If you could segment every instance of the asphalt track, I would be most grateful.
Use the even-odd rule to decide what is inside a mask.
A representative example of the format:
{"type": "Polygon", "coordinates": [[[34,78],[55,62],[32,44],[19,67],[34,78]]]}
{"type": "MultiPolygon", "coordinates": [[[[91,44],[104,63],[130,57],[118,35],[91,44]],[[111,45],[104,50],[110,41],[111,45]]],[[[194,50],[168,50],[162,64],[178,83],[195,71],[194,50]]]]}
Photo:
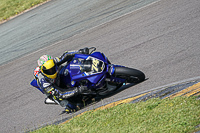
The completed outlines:
{"type": "MultiPolygon", "coordinates": [[[[31,87],[29,84],[33,77],[32,72],[36,65],[36,61],[40,55],[46,53],[54,56],[58,56],[67,49],[68,50],[77,49],[88,46],[93,46],[97,47],[97,50],[105,53],[112,63],[117,64],[121,64],[141,70],[146,74],[148,80],[140,84],[129,87],[112,96],[107,98],[93,106],[99,106],[107,102],[111,102],[121,98],[147,91],[160,86],[199,76],[200,75],[199,66],[200,62],[199,57],[200,43],[199,45],[200,35],[200,1],[196,0],[191,1],[183,0],[162,0],[136,10],[132,9],[125,15],[108,22],[106,20],[100,25],[92,25],[96,27],[86,30],[82,30],[70,36],[72,37],[63,36],[58,40],[50,41],[53,45],[47,47],[25,55],[6,64],[0,66],[0,87],[1,85],[0,102],[1,107],[0,114],[0,128],[2,132],[17,132],[24,131],[56,119],[61,119],[68,116],[67,114],[61,116],[57,115],[62,111],[62,108],[58,106],[44,105],[43,100],[46,97],[37,90],[31,87]]],[[[43,40],[49,41],[55,35],[49,36],[47,28],[43,37],[34,35],[32,42],[38,43],[43,40]]],[[[50,2],[38,8],[41,9],[47,9],[49,5],[52,8],[57,5],[50,2]]],[[[25,14],[23,18],[28,17],[33,17],[37,9],[25,14]]],[[[22,37],[17,39],[19,40],[24,37],[19,33],[15,33],[17,35],[22,37]]],[[[51,27],[55,25],[55,29],[59,24],[52,23],[51,27]]],[[[67,23],[62,18],[59,22],[67,23]]],[[[77,14],[74,14],[77,18],[82,17],[77,14]]],[[[23,44],[30,43],[27,41],[20,43],[23,44]]],[[[19,17],[11,21],[17,21],[20,17],[19,17]]],[[[0,26],[0,28],[4,27],[7,23],[0,26]]],[[[14,34],[15,29],[9,32],[14,34]]],[[[63,17],[59,16],[56,19],[58,20],[63,17]]],[[[35,24],[37,24],[38,20],[34,20],[35,24]]],[[[68,34],[65,30],[62,34],[68,34]]],[[[26,34],[29,36],[32,34],[27,32],[26,34]]],[[[11,35],[8,39],[14,37],[16,37],[11,35]]],[[[99,20],[91,22],[91,23],[95,23],[99,20]]],[[[98,6],[92,8],[95,10],[98,6]]],[[[10,35],[8,33],[3,36],[10,35]]],[[[25,45],[19,45],[23,47],[25,45]]]]}
{"type": "Polygon", "coordinates": [[[34,51],[45,46],[49,45],[70,37],[76,34],[98,25],[104,23],[124,14],[142,7],[156,0],[134,0],[130,1],[122,0],[116,1],[100,0],[102,1],[78,0],[74,1],[70,0],[53,0],[37,8],[18,17],[13,20],[3,24],[0,28],[0,57],[4,57],[0,61],[0,65],[21,56],[34,51]]]}

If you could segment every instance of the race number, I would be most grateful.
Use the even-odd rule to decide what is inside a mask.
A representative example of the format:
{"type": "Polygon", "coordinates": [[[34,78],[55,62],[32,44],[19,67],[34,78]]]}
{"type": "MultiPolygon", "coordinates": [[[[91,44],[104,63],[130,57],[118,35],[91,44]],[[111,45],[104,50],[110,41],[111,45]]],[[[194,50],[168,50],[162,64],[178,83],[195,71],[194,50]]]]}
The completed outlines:
{"type": "Polygon", "coordinates": [[[93,59],[92,64],[92,69],[91,67],[92,71],[97,72],[101,72],[103,69],[103,62],[100,61],[96,59],[93,59]]]}

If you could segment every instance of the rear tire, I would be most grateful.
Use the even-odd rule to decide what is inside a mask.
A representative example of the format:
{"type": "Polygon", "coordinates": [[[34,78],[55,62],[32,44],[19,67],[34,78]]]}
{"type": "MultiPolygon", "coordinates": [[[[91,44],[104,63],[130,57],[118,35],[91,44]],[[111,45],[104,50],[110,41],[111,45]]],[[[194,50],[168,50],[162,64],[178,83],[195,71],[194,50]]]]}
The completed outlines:
{"type": "Polygon", "coordinates": [[[142,72],[136,69],[124,67],[115,67],[115,69],[114,76],[120,78],[126,79],[126,82],[131,83],[137,83],[141,82],[145,80],[145,74],[142,72]]]}

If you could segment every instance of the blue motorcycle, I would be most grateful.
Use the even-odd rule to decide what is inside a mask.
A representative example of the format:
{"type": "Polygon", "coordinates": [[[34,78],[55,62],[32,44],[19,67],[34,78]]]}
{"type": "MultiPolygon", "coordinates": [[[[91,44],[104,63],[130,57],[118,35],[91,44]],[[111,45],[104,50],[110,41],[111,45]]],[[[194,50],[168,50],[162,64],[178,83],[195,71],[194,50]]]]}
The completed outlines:
{"type": "MultiPolygon", "coordinates": [[[[95,47],[90,47],[92,48],[89,48],[91,52],[87,55],[83,54],[76,54],[74,58],[69,62],[62,66],[58,73],[61,82],[64,86],[73,87],[83,86],[87,86],[88,90],[84,91],[81,95],[67,99],[70,103],[72,108],[77,106],[77,103],[86,105],[85,101],[86,102],[91,103],[91,99],[95,97],[104,96],[105,96],[115,91],[121,87],[124,83],[137,83],[141,82],[145,80],[145,74],[142,72],[138,70],[131,68],[129,68],[124,66],[111,64],[107,57],[102,53],[100,52],[96,52],[95,53],[96,49],[95,47]]],[[[35,87],[41,91],[43,93],[44,93],[39,87],[36,80],[34,79],[31,83],[31,85],[35,87]]],[[[52,103],[59,103],[57,102],[56,101],[56,97],[52,95],[51,100],[55,101],[52,103]]]]}

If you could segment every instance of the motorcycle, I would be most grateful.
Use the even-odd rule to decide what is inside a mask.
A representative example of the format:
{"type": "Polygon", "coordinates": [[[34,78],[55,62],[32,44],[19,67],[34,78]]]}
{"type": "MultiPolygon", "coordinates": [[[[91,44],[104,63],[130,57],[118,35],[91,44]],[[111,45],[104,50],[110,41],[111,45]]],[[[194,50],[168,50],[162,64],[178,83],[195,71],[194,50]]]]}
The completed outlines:
{"type": "MultiPolygon", "coordinates": [[[[96,52],[96,47],[92,47],[88,49],[91,51],[88,55],[82,54],[76,54],[74,58],[70,61],[63,65],[62,66],[58,73],[61,83],[69,87],[87,86],[88,90],[85,91],[80,95],[67,99],[69,102],[71,108],[76,108],[77,105],[83,106],[83,104],[86,105],[86,101],[89,105],[94,97],[105,96],[115,91],[120,88],[123,84],[130,83],[139,83],[145,80],[145,74],[139,70],[119,65],[116,65],[112,64],[104,54],[100,52],[96,52]]],[[[52,93],[45,101],[46,104],[59,104],[58,99],[52,93]]],[[[36,79],[34,79],[30,84],[38,89],[44,94],[43,90],[41,90],[37,83],[36,79]]]]}

